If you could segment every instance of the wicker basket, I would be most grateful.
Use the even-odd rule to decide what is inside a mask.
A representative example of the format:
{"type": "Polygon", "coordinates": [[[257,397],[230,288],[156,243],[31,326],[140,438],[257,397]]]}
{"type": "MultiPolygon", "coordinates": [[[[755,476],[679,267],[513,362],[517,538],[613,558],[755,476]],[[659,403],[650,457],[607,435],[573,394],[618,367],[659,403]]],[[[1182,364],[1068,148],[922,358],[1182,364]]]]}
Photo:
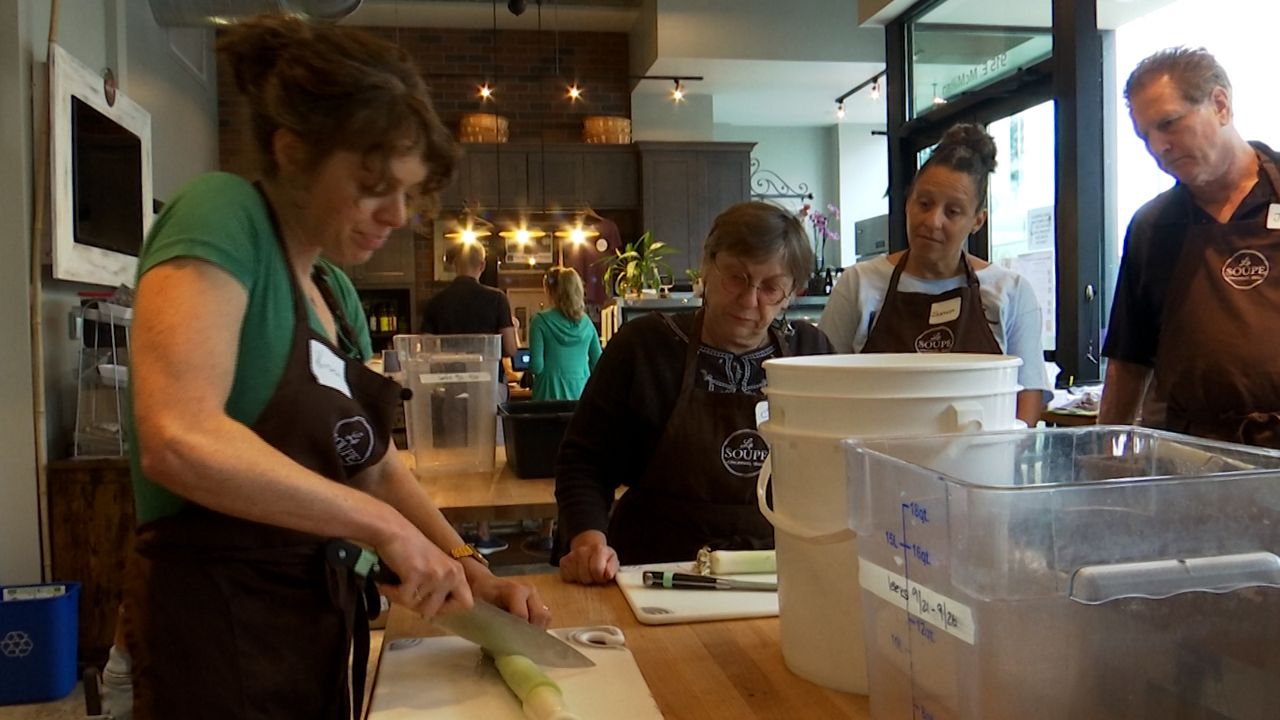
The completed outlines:
{"type": "Polygon", "coordinates": [[[500,115],[479,113],[473,113],[462,116],[460,124],[459,141],[465,143],[506,143],[509,138],[509,130],[508,119],[500,115]]]}
{"type": "Polygon", "coordinates": [[[584,143],[601,144],[629,144],[631,140],[631,123],[630,118],[610,116],[586,116],[583,122],[583,139],[584,143]]]}

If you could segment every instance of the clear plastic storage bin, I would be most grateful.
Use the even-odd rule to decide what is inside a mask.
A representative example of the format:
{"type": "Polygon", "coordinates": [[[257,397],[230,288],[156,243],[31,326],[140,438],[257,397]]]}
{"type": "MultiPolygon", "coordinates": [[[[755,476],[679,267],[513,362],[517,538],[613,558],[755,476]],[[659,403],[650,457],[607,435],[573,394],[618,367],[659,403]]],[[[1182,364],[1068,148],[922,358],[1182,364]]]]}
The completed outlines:
{"type": "Polygon", "coordinates": [[[1193,718],[1275,720],[1280,712],[1280,453],[1137,428],[1096,427],[1031,430],[846,442],[851,512],[857,532],[872,715],[877,720],[940,720],[1193,718]]]}
{"type": "Polygon", "coordinates": [[[397,335],[393,340],[404,374],[404,385],[414,393],[406,403],[406,432],[418,475],[491,471],[495,464],[498,374],[501,349],[501,335],[397,335]]]}

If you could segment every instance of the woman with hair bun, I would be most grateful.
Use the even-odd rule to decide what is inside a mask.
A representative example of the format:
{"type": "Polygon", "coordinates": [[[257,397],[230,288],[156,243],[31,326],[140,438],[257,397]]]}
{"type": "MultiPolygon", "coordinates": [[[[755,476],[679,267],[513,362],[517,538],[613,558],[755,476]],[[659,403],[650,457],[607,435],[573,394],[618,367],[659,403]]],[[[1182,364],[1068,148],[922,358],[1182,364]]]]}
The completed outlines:
{"type": "Polygon", "coordinates": [[[368,642],[368,611],[378,611],[378,594],[364,578],[359,552],[338,544],[353,542],[374,550],[400,581],[380,588],[389,599],[429,618],[486,600],[545,627],[551,616],[532,586],[493,576],[471,546],[465,545],[397,453],[389,432],[402,388],[362,365],[372,351],[358,296],[339,266],[364,263],[451,179],[459,149],[436,115],[420,74],[404,51],[355,29],[265,15],[226,29],[218,45],[250,107],[253,146],[262,160],[256,183],[229,173],[210,173],[192,181],[169,201],[150,231],[141,255],[131,347],[130,428],[135,505],[139,523],[124,590],[125,640],[134,657],[134,719],[253,718],[335,720],[361,715],[368,642]]]}
{"type": "Polygon", "coordinates": [[[1023,360],[1018,379],[1017,418],[1034,427],[1052,391],[1043,363],[1041,310],[1029,281],[1017,273],[969,255],[964,248],[967,239],[981,228],[987,218],[986,202],[989,176],[996,166],[996,148],[993,139],[978,125],[960,124],[949,129],[913,181],[906,202],[908,250],[860,262],[841,275],[818,324],[839,352],[956,352],[1016,355],[1023,360]]]}
{"type": "Polygon", "coordinates": [[[529,371],[533,376],[533,400],[578,400],[602,352],[596,329],[585,313],[584,288],[580,277],[574,269],[566,267],[553,267],[544,275],[543,286],[551,307],[536,314],[529,323],[530,353],[529,371]]]}

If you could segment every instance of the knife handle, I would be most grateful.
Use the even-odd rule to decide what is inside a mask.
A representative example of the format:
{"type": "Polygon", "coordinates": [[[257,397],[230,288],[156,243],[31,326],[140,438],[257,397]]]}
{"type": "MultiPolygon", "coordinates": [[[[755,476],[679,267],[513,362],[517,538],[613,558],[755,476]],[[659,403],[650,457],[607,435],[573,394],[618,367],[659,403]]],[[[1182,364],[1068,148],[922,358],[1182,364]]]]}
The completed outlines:
{"type": "Polygon", "coordinates": [[[718,590],[718,578],[668,571],[642,571],[642,581],[645,586],[653,587],[718,590]]]}
{"type": "Polygon", "coordinates": [[[395,571],[383,564],[375,552],[346,540],[334,539],[326,543],[325,553],[327,562],[336,567],[348,569],[365,578],[384,585],[399,585],[401,581],[395,571]]]}

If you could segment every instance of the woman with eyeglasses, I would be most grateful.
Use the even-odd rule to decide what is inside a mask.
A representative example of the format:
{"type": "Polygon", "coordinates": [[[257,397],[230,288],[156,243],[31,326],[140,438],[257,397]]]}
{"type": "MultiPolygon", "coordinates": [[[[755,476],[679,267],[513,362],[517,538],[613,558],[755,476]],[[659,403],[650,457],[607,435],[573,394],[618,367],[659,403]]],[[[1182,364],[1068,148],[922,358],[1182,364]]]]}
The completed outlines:
{"type": "Polygon", "coordinates": [[[716,219],[703,248],[701,268],[705,286],[701,311],[674,315],[652,313],[625,324],[608,344],[587,386],[560,449],[555,496],[559,507],[559,528],[554,556],[566,581],[591,584],[611,581],[620,565],[693,559],[702,545],[725,549],[772,548],[774,532],[755,504],[755,480],[769,449],[756,430],[755,407],[764,397],[764,361],[775,357],[829,353],[832,347],[823,334],[809,323],[786,321],[782,312],[809,275],[814,258],[803,226],[792,213],[773,205],[752,201],[732,206],[716,219]],[[628,488],[609,514],[618,486],[628,488]]]}
{"type": "Polygon", "coordinates": [[[1041,310],[1029,281],[1018,273],[969,255],[964,249],[967,238],[978,231],[987,219],[986,201],[989,176],[996,166],[996,147],[991,137],[978,125],[960,124],[949,129],[913,181],[906,203],[908,250],[859,262],[841,275],[818,324],[839,352],[893,353],[950,352],[1017,355],[1023,359],[1018,378],[1017,418],[1034,427],[1052,392],[1044,366],[1041,310]]]}

